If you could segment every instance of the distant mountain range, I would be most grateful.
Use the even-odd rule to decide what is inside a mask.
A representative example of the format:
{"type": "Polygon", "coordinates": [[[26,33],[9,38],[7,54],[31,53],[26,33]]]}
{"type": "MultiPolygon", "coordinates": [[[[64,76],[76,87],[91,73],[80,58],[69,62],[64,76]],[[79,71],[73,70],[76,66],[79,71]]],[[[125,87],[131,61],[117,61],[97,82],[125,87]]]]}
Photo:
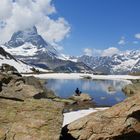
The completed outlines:
{"type": "Polygon", "coordinates": [[[108,56],[102,57],[83,56],[78,58],[78,61],[83,62],[93,69],[95,70],[93,71],[98,71],[108,74],[126,74],[132,72],[136,72],[140,71],[140,50],[135,50],[137,51],[127,51],[123,53],[112,55],[114,56],[106,57],[108,56]]]}
{"type": "Polygon", "coordinates": [[[5,49],[7,52],[11,53],[14,57],[23,61],[31,65],[34,65],[45,69],[49,69],[58,72],[98,72],[108,74],[126,74],[130,72],[135,72],[140,71],[140,50],[131,51],[127,51],[123,53],[119,54],[116,54],[112,56],[104,56],[106,57],[99,56],[93,57],[95,56],[88,56],[84,55],[79,57],[73,57],[75,56],[68,57],[65,55],[60,53],[56,50],[54,46],[51,45],[44,40],[41,35],[38,34],[36,27],[32,27],[34,28],[27,29],[23,31],[19,31],[13,34],[10,40],[3,45],[0,46],[5,49]]]}
{"type": "Polygon", "coordinates": [[[83,56],[78,58],[79,63],[80,62],[83,62],[93,69],[94,71],[98,71],[108,74],[126,74],[132,72],[136,72],[140,71],[140,50],[137,50],[133,51],[127,51],[123,53],[119,54],[116,54],[112,56],[99,57],[87,56],[83,56]]]}

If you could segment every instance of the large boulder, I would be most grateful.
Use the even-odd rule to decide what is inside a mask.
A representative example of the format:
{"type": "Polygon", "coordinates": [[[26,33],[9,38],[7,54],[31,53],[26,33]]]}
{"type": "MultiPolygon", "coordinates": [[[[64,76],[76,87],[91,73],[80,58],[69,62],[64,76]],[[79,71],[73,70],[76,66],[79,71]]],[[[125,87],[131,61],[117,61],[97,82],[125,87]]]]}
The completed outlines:
{"type": "Polygon", "coordinates": [[[24,100],[27,98],[32,98],[36,95],[42,92],[42,90],[35,88],[33,85],[25,84],[25,80],[21,77],[16,75],[8,74],[2,74],[1,72],[0,77],[0,97],[10,98],[14,98],[24,100]]]}
{"type": "Polygon", "coordinates": [[[63,116],[62,114],[63,106],[61,103],[53,102],[50,100],[44,99],[38,100],[32,99],[28,99],[23,102],[16,101],[5,99],[0,99],[0,106],[1,104],[0,111],[0,140],[59,140],[62,125],[63,121],[63,116]]]}
{"type": "Polygon", "coordinates": [[[43,98],[52,98],[50,99],[56,98],[56,96],[53,91],[50,90],[45,87],[45,81],[47,80],[42,80],[38,79],[33,76],[29,76],[27,77],[23,77],[24,81],[25,79],[25,84],[33,86],[37,89],[40,90],[40,94],[35,95],[34,97],[38,99],[43,98]]]}
{"type": "Polygon", "coordinates": [[[91,113],[91,114],[73,122],[70,124],[64,127],[62,131],[62,136],[61,140],[139,140],[140,138],[140,94],[137,94],[133,96],[128,98],[124,101],[104,111],[100,111],[96,113],[91,113]]]}

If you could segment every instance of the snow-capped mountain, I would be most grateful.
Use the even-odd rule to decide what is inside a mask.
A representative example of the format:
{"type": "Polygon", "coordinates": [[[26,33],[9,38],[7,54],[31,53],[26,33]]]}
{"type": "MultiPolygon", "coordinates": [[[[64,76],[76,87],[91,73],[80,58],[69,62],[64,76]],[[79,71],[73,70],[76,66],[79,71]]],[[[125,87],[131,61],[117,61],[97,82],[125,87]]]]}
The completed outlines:
{"type": "Polygon", "coordinates": [[[49,56],[51,57],[55,57],[59,54],[58,53],[53,46],[52,46],[45,41],[38,33],[36,27],[32,27],[34,28],[29,28],[23,31],[19,31],[13,34],[11,38],[8,42],[4,44],[5,49],[13,55],[18,56],[21,58],[22,57],[31,57],[37,55],[42,55],[40,54],[45,53],[49,56]]]}
{"type": "MultiPolygon", "coordinates": [[[[2,64],[8,64],[15,67],[20,73],[28,73],[33,72],[33,69],[32,71],[33,67],[33,66],[28,65],[25,63],[15,58],[10,54],[5,51],[1,46],[0,49],[0,66],[2,66],[2,64]]],[[[35,67],[34,68],[40,70],[41,71],[45,71],[45,70],[35,67]]]]}
{"type": "Polygon", "coordinates": [[[140,50],[135,50],[137,51],[131,50],[133,51],[127,51],[120,54],[116,54],[112,56],[97,57],[89,56],[83,56],[78,58],[79,63],[80,62],[83,62],[96,71],[98,71],[109,74],[126,74],[130,72],[135,72],[140,71],[140,50]]]}
{"type": "Polygon", "coordinates": [[[13,55],[17,58],[24,61],[29,64],[41,67],[41,68],[50,69],[55,71],[64,72],[75,72],[92,71],[92,69],[82,62],[76,62],[73,58],[60,53],[56,50],[54,46],[51,45],[44,40],[41,35],[38,34],[36,27],[32,27],[34,28],[27,29],[23,31],[19,31],[13,34],[10,40],[11,41],[9,41],[3,45],[1,45],[5,50],[13,55]]]}

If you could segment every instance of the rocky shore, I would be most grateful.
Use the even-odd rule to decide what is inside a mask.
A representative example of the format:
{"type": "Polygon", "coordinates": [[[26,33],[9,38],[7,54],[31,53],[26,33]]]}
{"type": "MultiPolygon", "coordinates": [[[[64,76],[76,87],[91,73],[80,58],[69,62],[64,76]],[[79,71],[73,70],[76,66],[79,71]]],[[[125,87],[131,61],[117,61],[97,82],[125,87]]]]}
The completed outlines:
{"type": "Polygon", "coordinates": [[[139,140],[140,138],[140,99],[139,88],[140,83],[137,81],[138,82],[133,82],[133,84],[127,86],[123,89],[127,89],[128,93],[133,90],[133,94],[125,100],[122,102],[104,111],[99,111],[96,113],[91,113],[91,114],[73,122],[63,127],[61,140],[139,140]]]}

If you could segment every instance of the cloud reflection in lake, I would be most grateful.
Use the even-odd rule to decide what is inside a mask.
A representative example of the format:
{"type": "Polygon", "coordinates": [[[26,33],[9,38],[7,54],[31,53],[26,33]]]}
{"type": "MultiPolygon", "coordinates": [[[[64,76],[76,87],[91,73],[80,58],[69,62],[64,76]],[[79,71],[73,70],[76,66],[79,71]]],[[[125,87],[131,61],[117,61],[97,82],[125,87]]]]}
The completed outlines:
{"type": "Polygon", "coordinates": [[[61,97],[66,98],[70,97],[74,92],[77,87],[84,93],[86,93],[90,94],[96,103],[96,104],[101,105],[106,105],[110,106],[122,101],[126,98],[122,91],[122,87],[123,87],[131,82],[127,81],[123,81],[113,80],[88,80],[78,79],[74,80],[58,79],[51,79],[47,80],[47,85],[46,83],[47,88],[48,88],[54,91],[56,94],[57,95],[61,97]]]}

